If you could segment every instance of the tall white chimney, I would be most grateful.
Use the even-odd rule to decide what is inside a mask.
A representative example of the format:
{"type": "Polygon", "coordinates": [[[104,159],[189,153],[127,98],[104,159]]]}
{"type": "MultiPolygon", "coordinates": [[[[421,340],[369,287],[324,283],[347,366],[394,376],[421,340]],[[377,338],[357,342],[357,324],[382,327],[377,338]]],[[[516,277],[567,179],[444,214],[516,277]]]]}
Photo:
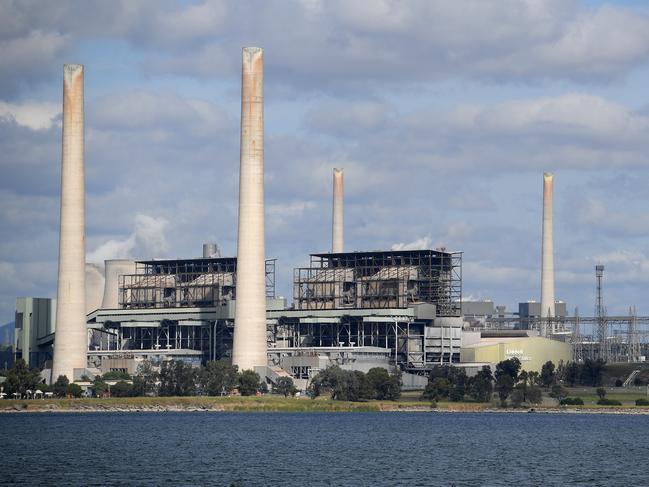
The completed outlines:
{"type": "Polygon", "coordinates": [[[243,48],[242,57],[242,80],[239,202],[235,320],[232,361],[241,371],[267,365],[267,351],[265,277],[264,185],[263,112],[263,49],[254,47],[243,48]]]}
{"type": "Polygon", "coordinates": [[[59,259],[57,295],[56,328],[54,346],[52,380],[55,381],[59,375],[66,375],[70,381],[74,380],[74,369],[84,369],[87,364],[87,342],[85,288],[85,205],[84,160],[84,71],[82,65],[69,64],[64,66],[61,189],[59,259]]]}
{"type": "Polygon", "coordinates": [[[333,168],[333,189],[332,232],[332,252],[335,253],[344,252],[344,192],[343,169],[333,168]]]}
{"type": "Polygon", "coordinates": [[[541,318],[555,317],[555,291],[554,270],[553,247],[553,175],[549,173],[544,173],[543,200],[542,252],[541,293],[541,318]]]}

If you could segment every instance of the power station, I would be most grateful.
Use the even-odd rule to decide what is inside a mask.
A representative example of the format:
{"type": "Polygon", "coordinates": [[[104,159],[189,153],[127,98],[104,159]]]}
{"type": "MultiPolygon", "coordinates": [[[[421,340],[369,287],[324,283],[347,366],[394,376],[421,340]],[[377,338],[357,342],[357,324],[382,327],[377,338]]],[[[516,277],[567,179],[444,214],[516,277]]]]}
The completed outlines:
{"type": "Polygon", "coordinates": [[[598,268],[598,311],[596,317],[567,317],[566,304],[555,299],[553,174],[544,173],[543,180],[540,302],[521,303],[517,314],[487,302],[462,302],[462,252],[439,249],[344,251],[344,169],[333,168],[331,252],[310,254],[307,266],[294,268],[292,304],[275,295],[275,260],[265,254],[264,201],[264,54],[261,48],[249,47],[242,50],[241,114],[237,256],[223,256],[215,243],[204,243],[200,256],[181,259],[107,260],[101,265],[85,262],[83,66],[64,66],[61,213],[57,306],[21,300],[21,323],[27,323],[25,313],[38,306],[48,326],[29,325],[43,336],[21,335],[21,353],[47,364],[47,352],[30,356],[31,348],[53,346],[52,380],[62,374],[77,380],[87,372],[121,370],[133,373],[143,359],[157,363],[173,359],[198,364],[221,359],[229,360],[241,370],[252,369],[271,382],[290,375],[302,389],[318,371],[332,365],[362,372],[378,366],[402,371],[405,385],[423,385],[427,371],[443,363],[476,369],[498,358],[520,356],[524,366],[538,368],[544,357],[567,361],[599,356],[610,360],[639,361],[647,347],[645,330],[649,317],[608,317],[603,309],[601,294],[603,267],[598,268]],[[629,319],[626,335],[617,332],[629,319]]]}

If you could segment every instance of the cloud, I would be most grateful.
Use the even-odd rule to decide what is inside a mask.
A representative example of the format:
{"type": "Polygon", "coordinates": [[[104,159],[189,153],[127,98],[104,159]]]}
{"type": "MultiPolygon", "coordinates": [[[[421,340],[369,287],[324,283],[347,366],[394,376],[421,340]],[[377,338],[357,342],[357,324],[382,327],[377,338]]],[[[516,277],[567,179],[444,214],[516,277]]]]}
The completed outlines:
{"type": "Polygon", "coordinates": [[[577,218],[581,225],[585,225],[594,229],[600,234],[604,233],[618,237],[622,236],[629,237],[645,237],[649,236],[649,212],[645,212],[637,213],[632,210],[620,211],[613,210],[607,206],[606,202],[590,198],[578,204],[577,210],[577,218]]]}
{"type": "Polygon", "coordinates": [[[284,85],[301,92],[371,92],[384,85],[404,89],[422,83],[465,76],[497,82],[508,81],[569,80],[577,82],[610,82],[647,63],[649,56],[649,16],[644,10],[612,5],[593,6],[575,0],[517,1],[488,2],[483,0],[446,1],[416,0],[408,2],[376,1],[292,1],[276,3],[208,1],[196,2],[86,2],[62,1],[53,3],[11,2],[3,7],[2,16],[13,21],[0,35],[0,82],[3,93],[16,93],[59,74],[57,69],[79,44],[95,38],[126,41],[130,49],[142,52],[140,67],[148,74],[171,73],[184,77],[223,79],[236,74],[240,46],[255,44],[267,48],[269,84],[284,85]]]}
{"type": "Polygon", "coordinates": [[[35,130],[50,129],[55,122],[55,118],[61,114],[61,105],[49,102],[35,103],[37,102],[13,103],[8,103],[0,101],[0,118],[3,118],[15,121],[18,125],[35,130]]]}
{"type": "Polygon", "coordinates": [[[168,245],[166,237],[167,228],[169,223],[164,217],[153,217],[142,214],[136,214],[134,221],[134,230],[128,237],[121,239],[111,239],[103,243],[92,251],[88,253],[86,260],[89,262],[99,263],[105,260],[121,258],[148,258],[149,256],[162,257],[168,251],[168,245]]]}

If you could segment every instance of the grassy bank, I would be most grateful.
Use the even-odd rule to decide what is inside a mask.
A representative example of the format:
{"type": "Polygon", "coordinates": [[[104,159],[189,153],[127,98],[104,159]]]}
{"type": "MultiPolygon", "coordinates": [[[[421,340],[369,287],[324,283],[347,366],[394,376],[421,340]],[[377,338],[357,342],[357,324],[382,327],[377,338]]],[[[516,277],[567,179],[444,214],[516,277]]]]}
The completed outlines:
{"type": "MultiPolygon", "coordinates": [[[[313,400],[305,397],[297,398],[285,398],[280,396],[268,395],[260,397],[146,397],[75,399],[17,400],[0,400],[0,412],[77,411],[81,412],[100,411],[218,411],[241,412],[360,412],[383,411],[431,411],[431,403],[420,399],[420,392],[405,392],[399,401],[378,401],[358,402],[336,401],[325,398],[313,400]]],[[[619,400],[623,406],[600,406],[596,404],[598,398],[594,388],[568,388],[570,397],[581,397],[585,406],[570,406],[569,410],[628,411],[649,412],[649,407],[635,406],[635,399],[646,396],[644,391],[615,388],[608,389],[607,398],[619,400]]],[[[444,401],[437,403],[436,410],[459,412],[476,412],[498,409],[498,403],[450,402],[444,401]]],[[[544,394],[543,404],[533,408],[542,411],[558,411],[566,409],[558,406],[555,400],[544,394]]]]}

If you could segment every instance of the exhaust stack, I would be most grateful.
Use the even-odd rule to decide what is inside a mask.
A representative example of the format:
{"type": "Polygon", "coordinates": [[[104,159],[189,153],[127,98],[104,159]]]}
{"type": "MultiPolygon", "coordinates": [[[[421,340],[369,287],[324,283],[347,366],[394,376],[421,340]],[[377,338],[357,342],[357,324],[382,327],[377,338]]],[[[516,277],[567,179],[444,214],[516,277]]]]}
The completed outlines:
{"type": "Polygon", "coordinates": [[[52,377],[53,382],[61,375],[67,376],[70,381],[74,381],[74,369],[85,369],[87,365],[87,346],[85,280],[85,197],[84,154],[84,70],[82,65],[64,64],[62,153],[59,258],[57,293],[56,330],[55,336],[52,377]]]}
{"type": "Polygon", "coordinates": [[[263,125],[263,49],[254,47],[246,47],[242,53],[242,80],[239,205],[237,252],[237,270],[235,320],[232,361],[241,371],[267,365],[266,303],[265,292],[264,172],[263,125]]]}
{"type": "MultiPolygon", "coordinates": [[[[554,270],[553,247],[553,174],[545,172],[544,175],[543,198],[542,248],[541,297],[541,318],[550,318],[555,316],[555,289],[554,270]]],[[[545,325],[542,330],[546,334],[545,325]]]]}
{"type": "Polygon", "coordinates": [[[344,190],[343,169],[333,168],[333,192],[332,245],[332,252],[337,253],[344,252],[344,190]]]}

